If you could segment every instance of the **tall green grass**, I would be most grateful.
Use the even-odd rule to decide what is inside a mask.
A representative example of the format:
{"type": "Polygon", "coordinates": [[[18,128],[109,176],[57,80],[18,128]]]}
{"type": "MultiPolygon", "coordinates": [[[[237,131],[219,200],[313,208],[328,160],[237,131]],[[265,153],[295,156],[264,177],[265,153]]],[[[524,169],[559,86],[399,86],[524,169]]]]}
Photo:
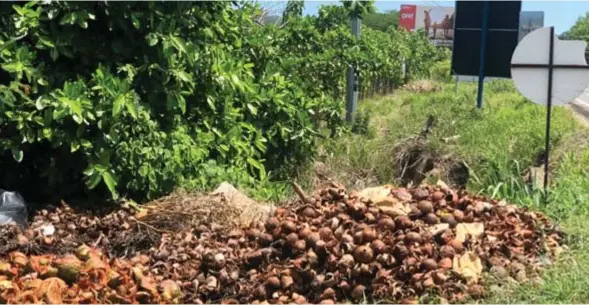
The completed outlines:
{"type": "MultiPolygon", "coordinates": [[[[359,107],[370,116],[376,136],[372,138],[356,136],[340,141],[338,146],[326,157],[334,168],[333,173],[337,176],[369,175],[379,183],[388,183],[393,181],[391,148],[402,139],[419,133],[429,115],[434,115],[436,123],[429,137],[429,146],[434,151],[451,154],[457,159],[464,160],[469,167],[471,174],[469,188],[476,191],[502,183],[509,183],[511,177],[521,177],[524,170],[533,164],[544,148],[545,108],[528,101],[516,92],[512,85],[506,81],[496,81],[489,84],[485,93],[484,106],[482,110],[476,109],[476,87],[471,84],[460,84],[456,93],[453,85],[445,85],[440,92],[414,94],[403,92],[392,96],[365,102],[359,107]],[[441,139],[457,136],[456,140],[445,143],[441,139]]],[[[553,113],[551,141],[555,145],[566,136],[581,128],[573,119],[567,109],[555,107],[553,113]]]]}
{"type": "Polygon", "coordinates": [[[549,215],[558,222],[567,235],[567,244],[569,249],[562,258],[544,272],[541,283],[537,285],[529,284],[508,286],[500,293],[493,294],[485,301],[492,303],[589,303],[589,277],[589,224],[589,149],[566,154],[558,166],[555,176],[555,183],[549,191],[550,202],[546,203],[538,191],[526,191],[516,185],[505,185],[500,187],[497,196],[507,198],[518,204],[542,211],[549,215]]]}

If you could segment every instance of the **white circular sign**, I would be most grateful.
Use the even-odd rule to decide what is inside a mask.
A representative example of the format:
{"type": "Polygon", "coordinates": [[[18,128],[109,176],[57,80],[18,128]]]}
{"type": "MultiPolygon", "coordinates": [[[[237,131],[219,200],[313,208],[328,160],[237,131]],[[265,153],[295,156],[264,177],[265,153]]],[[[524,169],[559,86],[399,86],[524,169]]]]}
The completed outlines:
{"type": "MultiPolygon", "coordinates": [[[[551,105],[564,105],[582,95],[589,84],[589,69],[558,68],[558,65],[587,65],[584,55],[586,45],[586,41],[567,41],[559,40],[555,35],[554,40],[553,70],[552,93],[551,105]]],[[[512,78],[516,87],[521,94],[535,103],[547,106],[548,84],[548,68],[526,67],[511,67],[512,78]]],[[[511,64],[532,64],[549,65],[550,27],[545,27],[533,31],[525,36],[517,46],[512,56],[511,64]]]]}

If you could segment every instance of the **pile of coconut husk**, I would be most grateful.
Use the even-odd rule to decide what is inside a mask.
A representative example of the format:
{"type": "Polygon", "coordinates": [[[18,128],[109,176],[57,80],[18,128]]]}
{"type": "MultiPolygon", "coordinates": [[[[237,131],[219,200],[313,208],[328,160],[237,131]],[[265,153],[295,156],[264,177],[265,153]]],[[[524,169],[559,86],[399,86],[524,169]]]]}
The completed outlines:
{"type": "Polygon", "coordinates": [[[453,303],[486,296],[482,274],[487,273],[505,282],[509,279],[521,282],[536,278],[545,263],[562,251],[563,234],[544,215],[503,202],[454,190],[442,185],[399,188],[384,186],[351,193],[335,183],[308,196],[296,183],[294,187],[300,198],[297,202],[268,211],[270,218],[258,213],[246,227],[232,220],[239,215],[200,211],[188,202],[173,196],[145,207],[130,205],[106,216],[79,215],[66,205],[52,211],[39,212],[30,228],[4,227],[2,237],[13,246],[0,249],[0,302],[91,303],[335,303],[369,301],[412,303],[422,302],[426,296],[453,303]],[[177,218],[155,217],[166,213],[165,209],[173,210],[177,218]]]}
{"type": "Polygon", "coordinates": [[[217,189],[209,194],[195,194],[184,192],[178,192],[143,205],[138,205],[133,202],[126,202],[118,209],[105,215],[89,211],[77,212],[64,202],[61,207],[41,210],[34,217],[32,222],[27,230],[21,230],[13,226],[0,227],[0,253],[6,253],[17,250],[27,254],[58,254],[73,253],[81,244],[99,248],[111,257],[128,257],[147,250],[160,243],[163,234],[172,234],[182,232],[189,232],[197,228],[212,228],[216,231],[228,232],[233,229],[245,227],[253,222],[265,220],[274,211],[274,206],[256,202],[227,183],[222,183],[217,189]]]}

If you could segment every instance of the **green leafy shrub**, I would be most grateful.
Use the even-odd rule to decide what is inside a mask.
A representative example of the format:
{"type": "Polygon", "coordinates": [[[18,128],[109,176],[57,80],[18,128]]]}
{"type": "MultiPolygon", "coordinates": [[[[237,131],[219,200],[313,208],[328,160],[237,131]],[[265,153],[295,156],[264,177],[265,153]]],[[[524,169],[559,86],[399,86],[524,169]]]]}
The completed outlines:
{"type": "Polygon", "coordinates": [[[351,127],[351,132],[355,134],[368,136],[370,139],[373,135],[374,137],[375,132],[370,126],[370,116],[368,112],[364,111],[358,111],[354,120],[351,127]]]}
{"type": "Polygon", "coordinates": [[[432,69],[431,68],[432,78],[435,80],[448,83],[454,81],[454,78],[451,73],[451,61],[449,60],[442,60],[444,61],[439,61],[434,63],[432,69]]]}
{"type": "Polygon", "coordinates": [[[44,198],[52,194],[61,197],[79,195],[90,190],[116,198],[121,195],[140,200],[171,192],[175,187],[207,188],[225,180],[244,186],[254,186],[257,182],[288,177],[314,156],[318,141],[326,129],[333,138],[347,129],[342,119],[346,67],[353,62],[359,67],[363,84],[369,85],[382,80],[401,85],[401,57],[411,58],[409,69],[413,77],[429,74],[434,50],[421,36],[398,32],[386,33],[365,29],[360,40],[353,38],[340,15],[323,13],[316,17],[291,14],[283,26],[261,26],[254,22],[260,8],[249,3],[204,2],[51,2],[0,3],[0,93],[0,186],[44,198]]]}

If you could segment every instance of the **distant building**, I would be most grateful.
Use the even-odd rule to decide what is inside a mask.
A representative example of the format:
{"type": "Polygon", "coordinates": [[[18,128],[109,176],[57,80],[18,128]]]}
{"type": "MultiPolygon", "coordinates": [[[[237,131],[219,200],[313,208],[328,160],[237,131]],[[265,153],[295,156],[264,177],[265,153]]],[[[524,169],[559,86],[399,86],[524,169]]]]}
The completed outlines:
{"type": "Polygon", "coordinates": [[[522,11],[520,15],[520,27],[518,41],[520,41],[529,33],[535,30],[544,26],[544,12],[540,11],[522,11]]]}

